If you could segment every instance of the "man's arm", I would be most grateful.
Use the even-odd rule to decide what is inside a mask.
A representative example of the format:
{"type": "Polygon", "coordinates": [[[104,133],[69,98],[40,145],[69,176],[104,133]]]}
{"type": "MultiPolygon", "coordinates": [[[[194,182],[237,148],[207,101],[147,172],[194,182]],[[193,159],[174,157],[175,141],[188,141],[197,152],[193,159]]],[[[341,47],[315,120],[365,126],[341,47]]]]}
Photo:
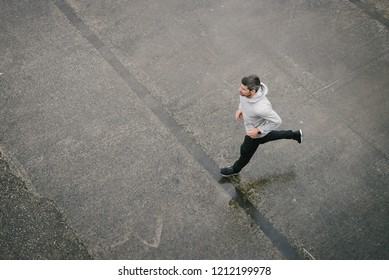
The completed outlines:
{"type": "Polygon", "coordinates": [[[282,121],[278,114],[271,108],[268,108],[261,116],[264,120],[266,121],[257,128],[261,131],[259,132],[266,134],[273,130],[277,129],[282,123],[282,121]]]}
{"type": "Polygon", "coordinates": [[[243,117],[242,110],[240,107],[236,112],[235,114],[235,118],[237,121],[242,120],[243,117]]]}

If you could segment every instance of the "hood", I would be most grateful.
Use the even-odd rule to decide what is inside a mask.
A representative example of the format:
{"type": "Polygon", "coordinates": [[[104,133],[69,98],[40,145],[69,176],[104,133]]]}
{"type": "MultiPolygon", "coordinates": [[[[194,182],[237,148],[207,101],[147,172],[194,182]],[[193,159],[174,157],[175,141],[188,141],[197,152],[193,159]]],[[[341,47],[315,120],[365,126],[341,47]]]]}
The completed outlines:
{"type": "Polygon", "coordinates": [[[260,87],[258,91],[247,101],[250,103],[254,103],[260,100],[268,94],[268,89],[266,85],[262,83],[261,82],[262,87],[260,87]]]}

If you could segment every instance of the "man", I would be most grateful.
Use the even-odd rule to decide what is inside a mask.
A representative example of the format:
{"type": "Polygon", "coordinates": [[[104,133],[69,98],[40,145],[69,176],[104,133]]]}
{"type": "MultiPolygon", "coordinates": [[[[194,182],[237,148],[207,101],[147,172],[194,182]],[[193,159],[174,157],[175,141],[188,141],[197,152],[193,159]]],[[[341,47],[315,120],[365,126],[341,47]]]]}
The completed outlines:
{"type": "Polygon", "coordinates": [[[260,144],[264,144],[268,142],[283,139],[290,139],[295,140],[299,143],[302,143],[303,133],[301,129],[297,131],[287,130],[276,130],[282,123],[281,119],[273,109],[271,104],[267,98],[268,89],[266,85],[260,82],[259,76],[252,75],[243,78],[239,89],[240,95],[240,101],[239,108],[236,112],[235,117],[237,121],[243,119],[246,131],[246,135],[243,143],[240,149],[240,157],[232,166],[221,169],[221,175],[225,177],[236,175],[247,165],[260,144]]]}

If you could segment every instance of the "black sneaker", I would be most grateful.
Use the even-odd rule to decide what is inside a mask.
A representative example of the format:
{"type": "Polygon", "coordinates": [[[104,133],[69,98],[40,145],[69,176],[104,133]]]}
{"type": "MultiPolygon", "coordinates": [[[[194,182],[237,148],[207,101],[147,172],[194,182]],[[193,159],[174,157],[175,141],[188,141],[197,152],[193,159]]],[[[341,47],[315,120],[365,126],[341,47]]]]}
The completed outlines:
{"type": "Polygon", "coordinates": [[[295,131],[295,132],[297,135],[296,139],[295,139],[300,145],[303,141],[303,132],[301,128],[299,131],[295,131]]]}
{"type": "Polygon", "coordinates": [[[240,172],[235,172],[235,171],[231,165],[230,167],[222,168],[221,167],[221,172],[220,172],[222,176],[226,177],[235,176],[233,175],[238,175],[239,173],[240,172]]]}

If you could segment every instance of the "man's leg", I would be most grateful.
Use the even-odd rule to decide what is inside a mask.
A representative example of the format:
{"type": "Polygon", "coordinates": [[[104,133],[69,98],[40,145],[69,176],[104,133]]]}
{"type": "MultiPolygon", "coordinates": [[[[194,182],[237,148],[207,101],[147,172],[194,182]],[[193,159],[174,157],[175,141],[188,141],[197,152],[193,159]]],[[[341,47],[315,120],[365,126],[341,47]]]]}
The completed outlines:
{"type": "Polygon", "coordinates": [[[233,168],[235,172],[239,173],[243,168],[243,167],[247,165],[261,143],[261,138],[255,139],[252,138],[248,136],[245,136],[244,142],[241,146],[240,151],[240,158],[234,163],[233,168]]]}
{"type": "Polygon", "coordinates": [[[277,130],[269,132],[265,137],[261,138],[261,144],[263,144],[272,141],[284,139],[291,139],[295,140],[299,143],[301,143],[303,134],[301,129],[297,131],[287,130],[277,130]]]}
{"type": "Polygon", "coordinates": [[[233,166],[224,168],[222,168],[221,173],[224,176],[228,176],[237,175],[249,162],[252,157],[256,151],[259,145],[272,141],[284,139],[291,139],[295,140],[301,144],[303,135],[301,128],[299,131],[285,130],[273,131],[269,132],[265,137],[259,138],[254,139],[246,135],[244,141],[241,146],[240,151],[240,158],[235,162],[233,166]]]}

